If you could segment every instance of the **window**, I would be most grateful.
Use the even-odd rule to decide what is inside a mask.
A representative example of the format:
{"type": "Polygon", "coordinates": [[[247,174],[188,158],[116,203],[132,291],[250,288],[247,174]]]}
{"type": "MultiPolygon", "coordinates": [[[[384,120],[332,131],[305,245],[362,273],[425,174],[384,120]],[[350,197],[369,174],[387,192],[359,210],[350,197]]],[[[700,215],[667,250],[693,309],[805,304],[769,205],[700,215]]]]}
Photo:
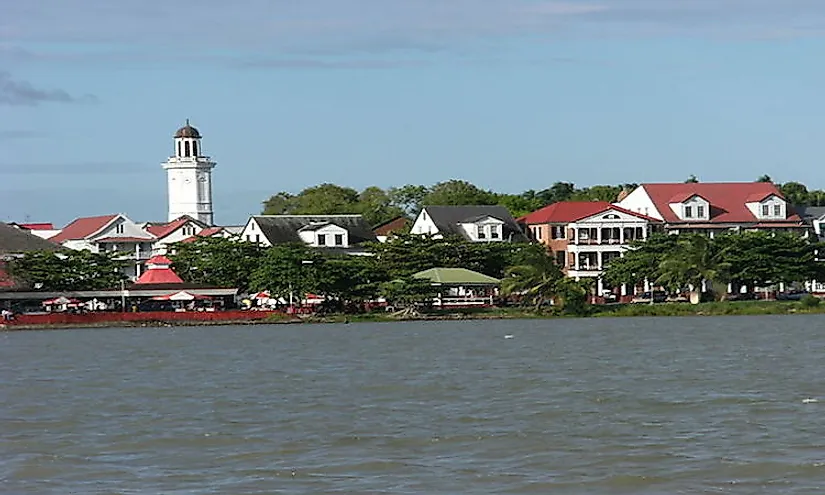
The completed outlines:
{"type": "Polygon", "coordinates": [[[490,225],[490,237],[493,239],[499,239],[500,237],[498,229],[498,226],[494,225],[490,225]]]}
{"type": "Polygon", "coordinates": [[[193,156],[197,157],[198,155],[198,149],[197,142],[193,142],[192,144],[193,150],[193,156]]]}
{"type": "Polygon", "coordinates": [[[480,239],[486,239],[486,235],[484,231],[483,226],[477,226],[477,238],[480,239]]]}
{"type": "Polygon", "coordinates": [[[774,207],[774,216],[777,217],[781,217],[781,205],[779,204],[775,204],[774,207]]]}
{"type": "Polygon", "coordinates": [[[325,246],[326,244],[326,234],[318,234],[317,237],[317,244],[320,246],[325,246]]]}
{"type": "Polygon", "coordinates": [[[684,214],[685,218],[692,218],[693,216],[692,206],[685,206],[684,209],[684,214]]]}
{"type": "Polygon", "coordinates": [[[762,216],[765,217],[769,216],[770,214],[769,205],[762,205],[762,216]]]}
{"type": "Polygon", "coordinates": [[[697,208],[697,217],[700,218],[704,218],[705,216],[705,211],[704,213],[705,207],[702,205],[697,205],[696,210],[697,208]]]}
{"type": "Polygon", "coordinates": [[[187,140],[184,144],[184,155],[185,157],[189,157],[190,155],[190,144],[187,140]]]}
{"type": "Polygon", "coordinates": [[[542,231],[542,227],[537,227],[537,239],[541,239],[542,237],[543,232],[542,231]]]}
{"type": "Polygon", "coordinates": [[[552,238],[555,239],[565,239],[565,230],[563,226],[553,226],[552,229],[552,238]]]}
{"type": "Polygon", "coordinates": [[[181,144],[179,141],[177,144],[177,154],[180,158],[181,154],[181,144]]]}
{"type": "Polygon", "coordinates": [[[251,242],[251,237],[253,237],[249,234],[246,235],[246,240],[247,242],[251,242]]]}
{"type": "Polygon", "coordinates": [[[558,251],[556,252],[555,253],[555,258],[556,264],[557,264],[562,267],[564,267],[566,262],[567,257],[567,253],[564,251],[558,251]]]}
{"type": "Polygon", "coordinates": [[[257,234],[256,233],[255,238],[256,243],[260,243],[260,236],[261,235],[257,234]]]}
{"type": "Polygon", "coordinates": [[[116,233],[121,234],[125,233],[124,232],[124,225],[122,224],[120,224],[116,226],[116,233]]]}
{"type": "Polygon", "coordinates": [[[344,238],[343,234],[335,234],[334,241],[335,239],[335,245],[338,246],[342,246],[344,243],[344,238]]]}

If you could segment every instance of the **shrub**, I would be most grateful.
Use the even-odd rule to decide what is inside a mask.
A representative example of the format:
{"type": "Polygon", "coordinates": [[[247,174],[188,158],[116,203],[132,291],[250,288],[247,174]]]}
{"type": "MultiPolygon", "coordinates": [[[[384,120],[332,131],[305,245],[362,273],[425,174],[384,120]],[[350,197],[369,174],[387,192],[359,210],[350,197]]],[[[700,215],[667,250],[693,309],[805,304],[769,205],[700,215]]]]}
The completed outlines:
{"type": "Polygon", "coordinates": [[[820,305],[821,301],[820,299],[810,294],[808,294],[800,299],[800,304],[805,308],[812,308],[816,307],[820,305]]]}

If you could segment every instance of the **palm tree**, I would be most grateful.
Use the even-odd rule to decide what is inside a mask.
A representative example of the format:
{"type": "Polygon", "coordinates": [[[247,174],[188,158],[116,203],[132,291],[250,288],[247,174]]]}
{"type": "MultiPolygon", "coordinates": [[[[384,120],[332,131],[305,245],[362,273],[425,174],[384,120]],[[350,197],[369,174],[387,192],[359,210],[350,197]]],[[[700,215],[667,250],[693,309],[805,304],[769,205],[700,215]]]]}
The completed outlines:
{"type": "Polygon", "coordinates": [[[730,279],[730,271],[731,265],[723,260],[724,253],[715,247],[712,240],[708,236],[694,234],[683,236],[677,243],[676,249],[663,260],[660,265],[660,276],[655,282],[675,290],[689,285],[691,292],[691,303],[698,303],[701,297],[703,283],[709,284],[712,291],[723,296],[727,292],[726,286],[730,279]]]}
{"type": "Polygon", "coordinates": [[[539,312],[544,304],[551,301],[558,306],[567,310],[580,311],[588,293],[586,285],[565,276],[559,267],[550,256],[542,255],[527,260],[522,264],[510,267],[507,271],[501,285],[503,295],[519,295],[530,301],[534,306],[534,311],[539,312]]]}

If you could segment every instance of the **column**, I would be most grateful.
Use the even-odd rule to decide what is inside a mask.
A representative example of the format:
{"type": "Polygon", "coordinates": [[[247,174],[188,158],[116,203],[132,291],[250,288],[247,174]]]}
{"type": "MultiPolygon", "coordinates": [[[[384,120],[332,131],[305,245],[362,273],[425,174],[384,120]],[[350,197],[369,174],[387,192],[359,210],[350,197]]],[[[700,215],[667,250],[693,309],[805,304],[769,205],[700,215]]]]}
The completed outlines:
{"type": "Polygon", "coordinates": [[[603,270],[603,254],[605,254],[601,252],[597,252],[596,255],[596,261],[597,267],[599,271],[603,270]]]}
{"type": "Polygon", "coordinates": [[[600,226],[596,228],[597,232],[597,244],[602,244],[602,227],[600,226]]]}
{"type": "Polygon", "coordinates": [[[601,278],[597,278],[597,296],[600,297],[603,295],[604,291],[604,286],[603,282],[601,278]]]}
{"type": "Polygon", "coordinates": [[[624,246],[625,242],[625,228],[623,224],[619,229],[619,244],[624,246]]]}

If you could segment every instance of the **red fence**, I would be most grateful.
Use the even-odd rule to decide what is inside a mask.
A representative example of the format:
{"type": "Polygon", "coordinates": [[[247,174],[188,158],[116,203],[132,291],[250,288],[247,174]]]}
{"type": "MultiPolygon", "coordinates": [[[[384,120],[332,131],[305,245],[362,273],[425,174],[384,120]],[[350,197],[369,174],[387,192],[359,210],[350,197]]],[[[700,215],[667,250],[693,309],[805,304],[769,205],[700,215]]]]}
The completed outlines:
{"type": "Polygon", "coordinates": [[[194,311],[186,312],[93,312],[82,314],[60,313],[36,314],[27,314],[15,315],[13,320],[6,322],[0,321],[9,325],[84,325],[91,324],[131,322],[213,322],[246,321],[257,321],[265,319],[275,312],[267,311],[244,311],[235,310],[231,311],[201,312],[194,311]]]}

